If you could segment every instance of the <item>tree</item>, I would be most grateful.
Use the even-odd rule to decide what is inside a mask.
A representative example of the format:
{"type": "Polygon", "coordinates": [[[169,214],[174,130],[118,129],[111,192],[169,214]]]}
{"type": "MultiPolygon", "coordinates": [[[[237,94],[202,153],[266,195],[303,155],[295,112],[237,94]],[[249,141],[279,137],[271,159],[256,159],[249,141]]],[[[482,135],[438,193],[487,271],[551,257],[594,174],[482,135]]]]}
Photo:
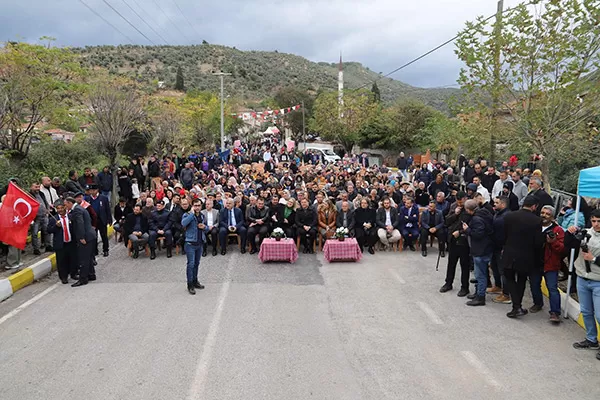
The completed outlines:
{"type": "Polygon", "coordinates": [[[381,94],[376,82],[374,82],[372,86],[371,91],[373,93],[374,101],[377,102],[381,102],[381,94]]]}
{"type": "Polygon", "coordinates": [[[317,98],[314,105],[314,116],[310,123],[311,130],[319,133],[324,139],[334,141],[340,143],[347,152],[351,152],[353,146],[359,142],[360,138],[360,132],[377,113],[378,107],[374,101],[371,92],[367,90],[362,90],[358,91],[346,91],[344,94],[344,103],[342,109],[342,118],[339,114],[338,92],[323,92],[317,98]]]}
{"type": "Polygon", "coordinates": [[[310,95],[308,91],[299,89],[295,87],[286,87],[279,90],[274,96],[275,108],[281,108],[304,104],[304,110],[301,109],[287,113],[287,109],[284,117],[284,121],[292,132],[293,138],[294,140],[299,141],[303,139],[303,112],[304,114],[305,124],[312,117],[313,111],[313,107],[315,100],[314,96],[310,95]]]}
{"type": "Polygon", "coordinates": [[[176,77],[175,90],[184,91],[184,78],[183,71],[181,66],[178,66],[176,77]]]}
{"type": "Polygon", "coordinates": [[[392,132],[393,133],[382,138],[381,146],[392,149],[399,150],[410,147],[419,143],[422,132],[427,120],[435,115],[437,111],[421,102],[417,100],[407,99],[398,102],[387,110],[388,117],[392,132]]]}
{"type": "Polygon", "coordinates": [[[73,53],[66,49],[52,48],[24,43],[8,43],[0,51],[0,149],[4,150],[10,159],[20,162],[27,157],[36,130],[48,117],[59,109],[68,107],[71,99],[81,93],[81,88],[77,81],[81,74],[81,69],[73,53]]]}
{"type": "Polygon", "coordinates": [[[558,161],[561,149],[568,147],[595,160],[598,148],[589,144],[587,124],[600,112],[600,85],[590,80],[590,74],[600,66],[600,4],[594,1],[570,0],[538,0],[529,5],[522,4],[506,12],[500,29],[494,31],[495,24],[480,18],[474,23],[469,21],[456,42],[458,58],[466,65],[460,73],[459,82],[468,95],[466,100],[472,104],[468,109],[489,120],[496,118],[498,122],[503,122],[504,141],[518,146],[523,150],[544,155],[541,167],[545,180],[549,182],[550,164],[558,161]],[[501,50],[499,75],[494,73],[494,66],[498,59],[494,51],[498,43],[501,50]],[[491,98],[498,99],[499,109],[495,110],[488,106],[491,98]]]}
{"type": "Polygon", "coordinates": [[[90,116],[93,127],[91,137],[96,143],[100,151],[108,158],[113,176],[112,204],[116,204],[117,194],[117,184],[118,162],[123,144],[135,129],[137,123],[141,121],[143,114],[143,109],[140,96],[132,85],[114,80],[116,81],[100,83],[92,92],[89,97],[91,112],[90,116]]]}
{"type": "Polygon", "coordinates": [[[182,129],[184,122],[184,116],[178,101],[171,101],[165,98],[156,98],[148,111],[149,115],[149,131],[152,139],[151,144],[153,151],[159,154],[171,154],[178,144],[181,144],[183,138],[182,129]]]}

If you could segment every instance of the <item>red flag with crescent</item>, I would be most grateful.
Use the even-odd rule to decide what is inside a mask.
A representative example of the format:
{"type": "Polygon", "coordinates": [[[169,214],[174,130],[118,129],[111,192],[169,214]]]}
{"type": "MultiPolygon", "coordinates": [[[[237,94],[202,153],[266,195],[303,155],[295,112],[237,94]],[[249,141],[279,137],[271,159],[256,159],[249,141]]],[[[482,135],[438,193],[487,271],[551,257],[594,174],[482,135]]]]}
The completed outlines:
{"type": "Polygon", "coordinates": [[[25,248],[30,224],[36,217],[40,205],[33,197],[11,182],[10,183],[5,198],[0,209],[0,242],[7,244],[22,250],[25,248]]]}

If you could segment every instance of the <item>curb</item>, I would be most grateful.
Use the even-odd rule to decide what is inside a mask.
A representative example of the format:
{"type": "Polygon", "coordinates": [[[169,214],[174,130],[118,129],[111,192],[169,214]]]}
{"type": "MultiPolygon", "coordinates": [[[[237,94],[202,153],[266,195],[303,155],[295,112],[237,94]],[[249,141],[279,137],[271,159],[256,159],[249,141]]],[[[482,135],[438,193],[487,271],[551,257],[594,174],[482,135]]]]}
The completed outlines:
{"type": "MultiPolygon", "coordinates": [[[[568,314],[570,319],[571,319],[584,329],[585,329],[585,325],[582,316],[580,312],[580,304],[576,300],[571,297],[569,297],[567,305],[565,309],[568,310],[568,314]]],[[[549,293],[544,278],[542,278],[542,292],[544,296],[549,297],[549,293]]],[[[563,307],[565,303],[566,297],[566,293],[559,289],[560,294],[561,298],[561,307],[563,307]]],[[[600,341],[600,321],[597,321],[598,331],[598,338],[600,341]]]]}
{"type": "MultiPolygon", "coordinates": [[[[0,280],[0,302],[1,302],[13,295],[16,292],[26,287],[50,274],[51,272],[56,270],[56,254],[52,254],[47,257],[23,269],[7,278],[0,280]]],[[[114,231],[112,226],[108,226],[107,232],[109,237],[113,236],[114,231]]]]}

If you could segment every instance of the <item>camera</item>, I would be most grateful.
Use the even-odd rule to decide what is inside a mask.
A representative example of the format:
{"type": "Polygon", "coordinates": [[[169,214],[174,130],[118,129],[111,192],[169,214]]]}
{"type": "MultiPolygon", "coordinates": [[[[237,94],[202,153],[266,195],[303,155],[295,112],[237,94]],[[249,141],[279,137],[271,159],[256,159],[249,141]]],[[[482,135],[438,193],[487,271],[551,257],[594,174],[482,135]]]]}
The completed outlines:
{"type": "Polygon", "coordinates": [[[547,234],[547,236],[551,239],[555,239],[556,237],[556,233],[552,231],[549,231],[547,234]]]}
{"type": "MultiPolygon", "coordinates": [[[[587,230],[583,229],[584,230],[579,230],[573,235],[577,240],[581,242],[581,245],[580,245],[582,252],[588,253],[589,252],[589,248],[588,244],[590,237],[591,239],[591,234],[588,233],[587,230]]],[[[591,262],[587,261],[585,261],[586,272],[591,272],[591,262]]]]}

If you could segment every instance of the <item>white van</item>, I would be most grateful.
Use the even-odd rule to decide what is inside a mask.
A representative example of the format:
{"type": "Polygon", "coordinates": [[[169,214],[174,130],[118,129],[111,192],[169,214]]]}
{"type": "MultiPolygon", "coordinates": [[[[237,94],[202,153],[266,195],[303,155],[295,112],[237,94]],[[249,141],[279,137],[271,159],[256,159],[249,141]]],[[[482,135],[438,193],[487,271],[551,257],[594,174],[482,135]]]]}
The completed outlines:
{"type": "Polygon", "coordinates": [[[328,163],[334,163],[342,159],[330,149],[326,148],[322,148],[307,146],[305,150],[304,149],[305,152],[309,150],[316,151],[322,154],[324,160],[328,163]]]}

